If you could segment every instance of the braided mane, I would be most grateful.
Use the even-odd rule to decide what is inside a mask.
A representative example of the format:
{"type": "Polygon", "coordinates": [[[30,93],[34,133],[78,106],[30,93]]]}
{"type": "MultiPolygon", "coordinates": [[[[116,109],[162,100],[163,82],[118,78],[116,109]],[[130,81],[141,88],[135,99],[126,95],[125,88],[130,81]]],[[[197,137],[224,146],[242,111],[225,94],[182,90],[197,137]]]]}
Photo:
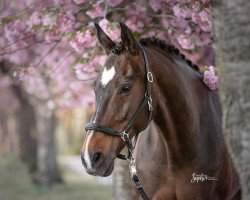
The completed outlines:
{"type": "MultiPolygon", "coordinates": [[[[193,64],[191,60],[187,59],[184,54],[180,53],[179,49],[174,46],[175,45],[170,44],[167,42],[163,40],[153,37],[144,37],[146,38],[141,38],[139,39],[139,43],[144,46],[149,46],[149,45],[157,47],[164,51],[175,53],[176,55],[181,57],[188,65],[189,66],[196,71],[200,72],[199,71],[199,67],[195,64],[193,64]]],[[[112,53],[119,54],[123,53],[126,49],[126,47],[123,42],[121,42],[116,45],[116,46],[112,51],[112,53]]]]}

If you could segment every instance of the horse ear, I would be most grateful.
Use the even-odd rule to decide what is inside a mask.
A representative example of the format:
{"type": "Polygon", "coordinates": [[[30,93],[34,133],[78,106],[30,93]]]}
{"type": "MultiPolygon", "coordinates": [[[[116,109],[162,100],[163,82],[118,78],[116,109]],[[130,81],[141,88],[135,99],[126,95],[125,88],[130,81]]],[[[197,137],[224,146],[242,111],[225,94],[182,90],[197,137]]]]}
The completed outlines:
{"type": "Polygon", "coordinates": [[[94,23],[95,27],[96,27],[97,35],[99,41],[104,48],[107,54],[109,54],[111,51],[116,45],[111,39],[102,29],[99,25],[100,24],[94,23]]]}
{"type": "Polygon", "coordinates": [[[129,28],[124,23],[120,22],[119,23],[119,24],[121,28],[121,38],[124,43],[127,47],[130,52],[134,55],[139,53],[139,47],[138,43],[133,36],[129,28]]]}

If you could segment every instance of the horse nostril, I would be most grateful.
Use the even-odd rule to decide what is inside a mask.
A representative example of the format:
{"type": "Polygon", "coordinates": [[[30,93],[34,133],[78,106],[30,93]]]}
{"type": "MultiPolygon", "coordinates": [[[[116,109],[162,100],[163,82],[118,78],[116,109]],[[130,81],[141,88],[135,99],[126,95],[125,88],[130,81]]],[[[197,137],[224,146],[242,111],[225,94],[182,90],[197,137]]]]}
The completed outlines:
{"type": "Polygon", "coordinates": [[[99,159],[100,161],[101,156],[101,152],[96,152],[92,154],[91,157],[91,162],[94,164],[98,163],[99,159]]]}

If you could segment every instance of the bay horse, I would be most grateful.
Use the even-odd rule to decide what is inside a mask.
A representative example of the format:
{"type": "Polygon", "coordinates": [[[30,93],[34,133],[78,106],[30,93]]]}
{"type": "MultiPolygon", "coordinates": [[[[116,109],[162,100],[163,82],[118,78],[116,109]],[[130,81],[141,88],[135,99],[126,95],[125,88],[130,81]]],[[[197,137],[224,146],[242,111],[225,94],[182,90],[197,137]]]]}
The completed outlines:
{"type": "MultiPolygon", "coordinates": [[[[137,138],[136,146],[134,151],[137,174],[148,197],[153,200],[237,200],[241,198],[241,193],[238,176],[226,148],[222,133],[220,104],[217,91],[211,91],[203,82],[199,68],[181,54],[178,49],[162,40],[152,37],[143,38],[138,41],[134,38],[129,28],[121,22],[121,42],[117,44],[103,31],[99,25],[95,24],[99,41],[108,55],[103,68],[93,85],[96,97],[96,109],[91,120],[90,126],[86,126],[87,134],[81,152],[82,162],[88,174],[102,176],[109,176],[113,171],[115,159],[126,144],[124,139],[115,135],[121,133],[129,139],[135,137],[137,138]],[[148,125],[150,121],[154,124],[156,131],[140,134],[148,125]]],[[[139,194],[137,199],[142,199],[139,194]]]]}

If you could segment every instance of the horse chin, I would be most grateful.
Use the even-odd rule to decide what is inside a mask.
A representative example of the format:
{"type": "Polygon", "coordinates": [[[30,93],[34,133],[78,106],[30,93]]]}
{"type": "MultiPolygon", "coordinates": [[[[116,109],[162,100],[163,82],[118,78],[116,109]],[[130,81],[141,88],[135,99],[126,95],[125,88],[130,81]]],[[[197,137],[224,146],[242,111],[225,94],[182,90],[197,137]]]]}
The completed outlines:
{"type": "Polygon", "coordinates": [[[90,170],[86,170],[89,175],[95,176],[106,177],[111,175],[114,169],[114,160],[112,160],[110,164],[109,164],[107,168],[105,168],[105,165],[102,165],[102,167],[98,169],[93,170],[95,171],[90,170]]]}
{"type": "Polygon", "coordinates": [[[106,171],[102,176],[102,177],[106,177],[111,175],[114,169],[114,159],[110,164],[106,171]]]}

